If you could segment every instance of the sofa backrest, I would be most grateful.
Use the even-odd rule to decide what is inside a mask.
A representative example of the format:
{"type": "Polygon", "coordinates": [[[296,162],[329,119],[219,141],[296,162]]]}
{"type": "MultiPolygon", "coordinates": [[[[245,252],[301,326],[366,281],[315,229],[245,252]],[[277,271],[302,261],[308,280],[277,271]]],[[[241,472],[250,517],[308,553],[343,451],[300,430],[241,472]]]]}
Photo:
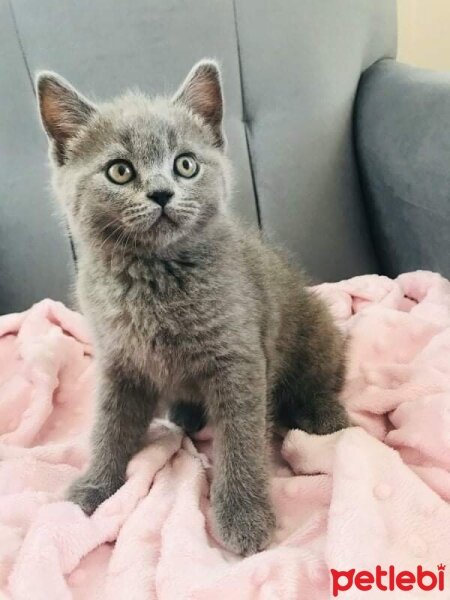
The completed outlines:
{"type": "Polygon", "coordinates": [[[43,68],[57,71],[87,95],[105,99],[135,85],[149,94],[174,91],[193,63],[205,56],[216,57],[223,66],[226,101],[226,129],[236,174],[234,205],[246,223],[260,224],[276,242],[286,247],[314,278],[333,280],[377,269],[368,232],[353,149],[352,132],[353,101],[361,72],[378,59],[396,54],[396,0],[282,0],[274,4],[268,0],[142,0],[112,3],[105,0],[78,0],[72,3],[55,0],[13,0],[0,3],[0,45],[1,119],[0,154],[4,168],[0,217],[0,312],[17,311],[46,296],[68,301],[74,268],[69,242],[50,195],[46,162],[46,141],[38,123],[32,82],[35,71],[43,68]]]}

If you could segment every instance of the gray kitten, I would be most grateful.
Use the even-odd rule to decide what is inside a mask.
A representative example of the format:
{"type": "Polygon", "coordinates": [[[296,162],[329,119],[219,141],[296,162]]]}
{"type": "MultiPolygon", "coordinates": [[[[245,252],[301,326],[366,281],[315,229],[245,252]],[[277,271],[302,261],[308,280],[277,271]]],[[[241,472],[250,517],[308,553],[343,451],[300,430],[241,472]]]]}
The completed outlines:
{"type": "Polygon", "coordinates": [[[218,531],[226,545],[238,553],[250,554],[267,546],[275,523],[268,492],[268,434],[271,424],[325,434],[347,426],[347,417],[337,398],[344,379],[344,343],[323,303],[305,288],[299,272],[263,243],[259,235],[240,228],[227,213],[230,177],[222,125],[223,105],[220,74],[214,61],[198,62],[174,97],[151,99],[139,94],[128,94],[107,104],[95,105],[76,92],[69,84],[51,72],[39,74],[37,85],[42,122],[49,138],[56,195],[63,204],[79,255],[77,289],[80,305],[93,330],[98,368],[98,413],[92,437],[92,460],[87,472],[72,484],[67,496],[90,514],[123,484],[128,461],[140,448],[150,421],[161,406],[170,406],[172,418],[191,433],[210,421],[215,425],[215,471],[211,496],[218,531]]]}

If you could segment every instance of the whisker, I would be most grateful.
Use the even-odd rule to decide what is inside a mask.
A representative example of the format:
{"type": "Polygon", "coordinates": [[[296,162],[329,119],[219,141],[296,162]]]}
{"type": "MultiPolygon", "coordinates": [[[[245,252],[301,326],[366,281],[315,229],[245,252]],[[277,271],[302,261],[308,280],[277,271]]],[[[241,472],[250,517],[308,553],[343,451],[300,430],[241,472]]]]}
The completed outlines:
{"type": "Polygon", "coordinates": [[[124,216],[127,217],[132,217],[136,214],[139,213],[147,212],[149,208],[145,207],[136,207],[136,208],[124,211],[124,216]]]}
{"type": "Polygon", "coordinates": [[[103,226],[100,231],[102,231],[102,232],[109,228],[112,225],[119,222],[117,218],[117,217],[114,216],[111,221],[110,221],[103,226]]]}
{"type": "Polygon", "coordinates": [[[191,215],[197,214],[196,213],[196,211],[189,210],[177,209],[176,214],[191,215]]]}
{"type": "Polygon", "coordinates": [[[102,233],[108,229],[113,225],[119,222],[117,220],[114,216],[114,218],[100,229],[100,233],[102,233]]]}
{"type": "Polygon", "coordinates": [[[118,239],[114,245],[113,250],[111,256],[111,262],[113,257],[116,251],[116,248],[120,248],[120,246],[126,234],[126,232],[122,231],[121,234],[118,239]]]}
{"type": "Polygon", "coordinates": [[[126,223],[129,224],[133,223],[134,222],[140,218],[146,215],[148,215],[148,211],[146,210],[138,214],[135,214],[127,217],[126,219],[126,223]]]}
{"type": "Polygon", "coordinates": [[[103,241],[100,247],[100,251],[101,250],[107,241],[117,233],[120,229],[120,224],[113,229],[113,230],[103,241]]]}
{"type": "Polygon", "coordinates": [[[179,205],[189,207],[198,206],[198,203],[193,201],[183,200],[181,201],[179,201],[179,205]]]}

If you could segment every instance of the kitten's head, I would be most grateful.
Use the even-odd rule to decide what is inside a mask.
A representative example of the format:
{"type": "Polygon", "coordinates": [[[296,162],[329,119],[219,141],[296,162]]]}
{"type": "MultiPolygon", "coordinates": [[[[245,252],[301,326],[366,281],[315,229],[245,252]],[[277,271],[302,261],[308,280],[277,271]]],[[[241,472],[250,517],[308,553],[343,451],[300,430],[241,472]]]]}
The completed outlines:
{"type": "Polygon", "coordinates": [[[71,228],[77,238],[85,239],[91,244],[139,247],[160,249],[188,236],[195,236],[223,210],[227,194],[228,166],[224,154],[225,139],[222,129],[223,103],[219,70],[213,61],[200,61],[192,70],[174,97],[150,99],[139,93],[129,93],[106,104],[94,105],[56,74],[44,72],[38,75],[37,88],[42,122],[49,139],[56,193],[64,205],[71,228]]]}

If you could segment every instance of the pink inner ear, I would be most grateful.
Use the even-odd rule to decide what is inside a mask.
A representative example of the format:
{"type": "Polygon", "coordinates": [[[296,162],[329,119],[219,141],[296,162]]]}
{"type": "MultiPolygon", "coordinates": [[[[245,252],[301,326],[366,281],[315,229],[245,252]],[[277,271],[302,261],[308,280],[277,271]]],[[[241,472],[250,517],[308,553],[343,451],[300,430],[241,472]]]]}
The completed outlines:
{"type": "Polygon", "coordinates": [[[209,122],[212,119],[217,120],[218,117],[221,118],[222,110],[222,100],[221,96],[220,85],[217,79],[209,74],[201,71],[188,85],[186,91],[187,100],[194,111],[198,113],[209,122]]]}
{"type": "Polygon", "coordinates": [[[221,128],[223,113],[223,104],[220,80],[219,74],[217,68],[212,64],[205,63],[195,67],[175,97],[174,102],[181,102],[202,118],[212,129],[219,143],[223,143],[221,128]]]}
{"type": "Polygon", "coordinates": [[[41,112],[43,121],[51,136],[56,139],[61,138],[66,140],[76,133],[77,126],[74,120],[74,116],[65,104],[56,90],[50,88],[47,92],[42,95],[41,100],[41,112]]]}
{"type": "Polygon", "coordinates": [[[86,123],[96,108],[80,95],[67,83],[60,79],[55,75],[41,77],[38,84],[39,105],[42,119],[46,132],[55,144],[57,160],[62,164],[65,156],[65,147],[67,140],[75,136],[82,125],[86,123]]]}

